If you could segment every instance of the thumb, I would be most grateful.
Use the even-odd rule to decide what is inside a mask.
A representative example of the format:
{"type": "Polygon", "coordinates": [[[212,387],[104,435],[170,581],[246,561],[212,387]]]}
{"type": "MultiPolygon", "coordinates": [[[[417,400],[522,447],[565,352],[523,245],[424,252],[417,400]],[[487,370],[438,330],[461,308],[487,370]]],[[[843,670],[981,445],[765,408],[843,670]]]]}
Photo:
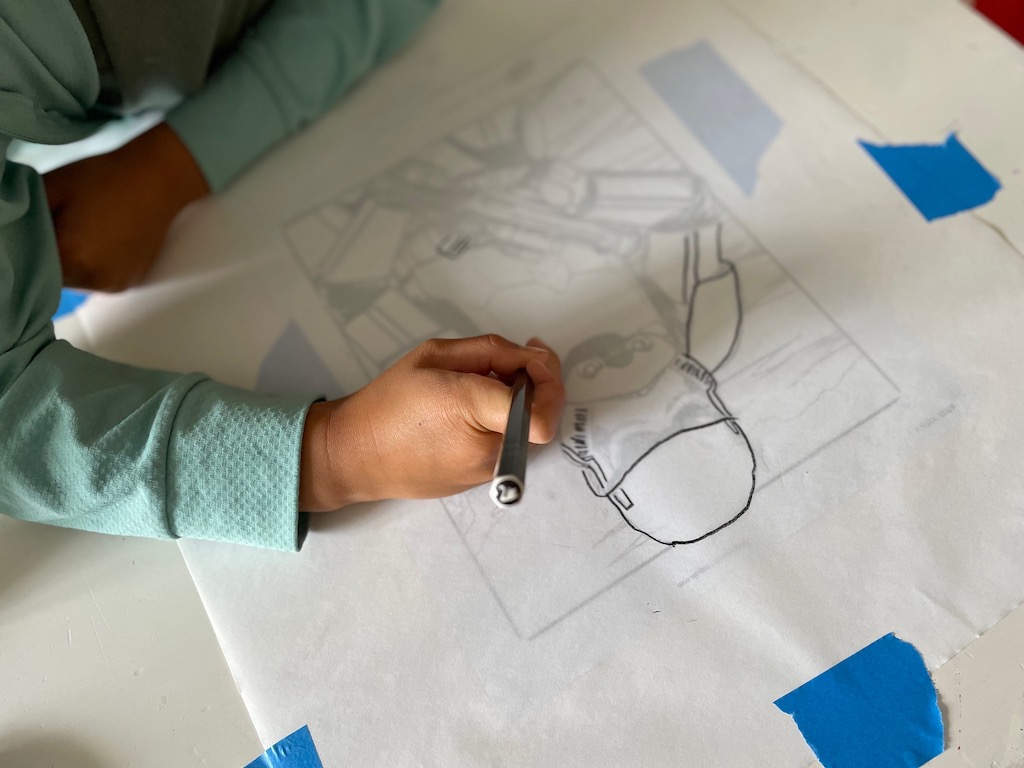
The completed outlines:
{"type": "Polygon", "coordinates": [[[476,428],[484,431],[503,434],[506,429],[511,399],[511,388],[495,378],[474,374],[464,374],[459,377],[460,387],[460,401],[463,405],[465,418],[476,428]]]}

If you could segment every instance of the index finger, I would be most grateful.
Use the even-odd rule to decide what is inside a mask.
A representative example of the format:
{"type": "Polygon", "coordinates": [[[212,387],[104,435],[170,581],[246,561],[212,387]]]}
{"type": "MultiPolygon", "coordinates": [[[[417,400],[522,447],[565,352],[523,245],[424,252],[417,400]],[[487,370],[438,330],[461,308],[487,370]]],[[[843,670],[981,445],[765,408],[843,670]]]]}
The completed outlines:
{"type": "Polygon", "coordinates": [[[541,349],[548,353],[547,357],[542,361],[556,379],[561,380],[562,378],[561,362],[559,357],[553,349],[538,337],[532,337],[527,343],[530,348],[541,349]]]}
{"type": "Polygon", "coordinates": [[[545,360],[532,360],[527,365],[527,371],[535,384],[531,411],[530,432],[530,441],[534,443],[549,443],[557,434],[565,401],[565,391],[561,376],[561,363],[556,353],[539,339],[535,338],[530,340],[530,346],[538,346],[550,352],[545,360]]]}
{"type": "Polygon", "coordinates": [[[475,337],[460,339],[434,339],[423,343],[411,353],[417,365],[421,367],[437,368],[460,373],[473,373],[485,376],[494,373],[500,376],[510,376],[520,369],[525,368],[530,360],[544,360],[552,354],[549,348],[537,348],[523,347],[495,333],[475,337]]]}

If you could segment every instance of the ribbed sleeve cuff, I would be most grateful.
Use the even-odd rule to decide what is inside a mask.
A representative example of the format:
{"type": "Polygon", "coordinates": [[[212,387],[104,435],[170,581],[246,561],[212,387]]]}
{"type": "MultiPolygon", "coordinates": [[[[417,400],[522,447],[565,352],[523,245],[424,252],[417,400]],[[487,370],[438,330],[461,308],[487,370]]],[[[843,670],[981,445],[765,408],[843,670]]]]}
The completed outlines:
{"type": "Polygon", "coordinates": [[[300,516],[298,510],[299,469],[304,422],[312,399],[261,395],[204,380],[189,391],[180,406],[171,431],[167,461],[167,513],[169,526],[175,536],[232,542],[295,552],[301,547],[300,516]]]}
{"type": "Polygon", "coordinates": [[[292,132],[293,128],[287,124],[282,110],[254,67],[246,65],[239,53],[238,59],[221,68],[199,92],[189,97],[168,113],[165,120],[188,148],[202,171],[212,191],[220,190],[251,163],[292,132]]]}

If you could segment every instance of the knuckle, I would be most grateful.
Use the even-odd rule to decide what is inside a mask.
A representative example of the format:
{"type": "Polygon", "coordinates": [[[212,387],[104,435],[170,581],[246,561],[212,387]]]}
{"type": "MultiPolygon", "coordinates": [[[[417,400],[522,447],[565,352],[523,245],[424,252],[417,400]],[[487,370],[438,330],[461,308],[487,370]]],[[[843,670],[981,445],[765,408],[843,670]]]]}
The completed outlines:
{"type": "Polygon", "coordinates": [[[413,352],[414,357],[418,359],[428,358],[440,354],[444,347],[443,340],[438,338],[430,338],[420,343],[413,352]]]}
{"type": "Polygon", "coordinates": [[[424,348],[431,352],[439,352],[444,350],[450,342],[449,340],[435,337],[427,340],[423,344],[424,348]]]}

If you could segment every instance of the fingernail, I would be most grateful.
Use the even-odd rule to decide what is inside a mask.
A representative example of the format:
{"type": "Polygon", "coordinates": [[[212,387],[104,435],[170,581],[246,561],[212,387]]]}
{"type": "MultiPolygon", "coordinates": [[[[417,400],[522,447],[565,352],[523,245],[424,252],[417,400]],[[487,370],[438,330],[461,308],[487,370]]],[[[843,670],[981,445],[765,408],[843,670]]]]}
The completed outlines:
{"type": "Polygon", "coordinates": [[[532,346],[525,346],[524,349],[538,354],[546,357],[549,353],[549,350],[540,347],[532,346]]]}

